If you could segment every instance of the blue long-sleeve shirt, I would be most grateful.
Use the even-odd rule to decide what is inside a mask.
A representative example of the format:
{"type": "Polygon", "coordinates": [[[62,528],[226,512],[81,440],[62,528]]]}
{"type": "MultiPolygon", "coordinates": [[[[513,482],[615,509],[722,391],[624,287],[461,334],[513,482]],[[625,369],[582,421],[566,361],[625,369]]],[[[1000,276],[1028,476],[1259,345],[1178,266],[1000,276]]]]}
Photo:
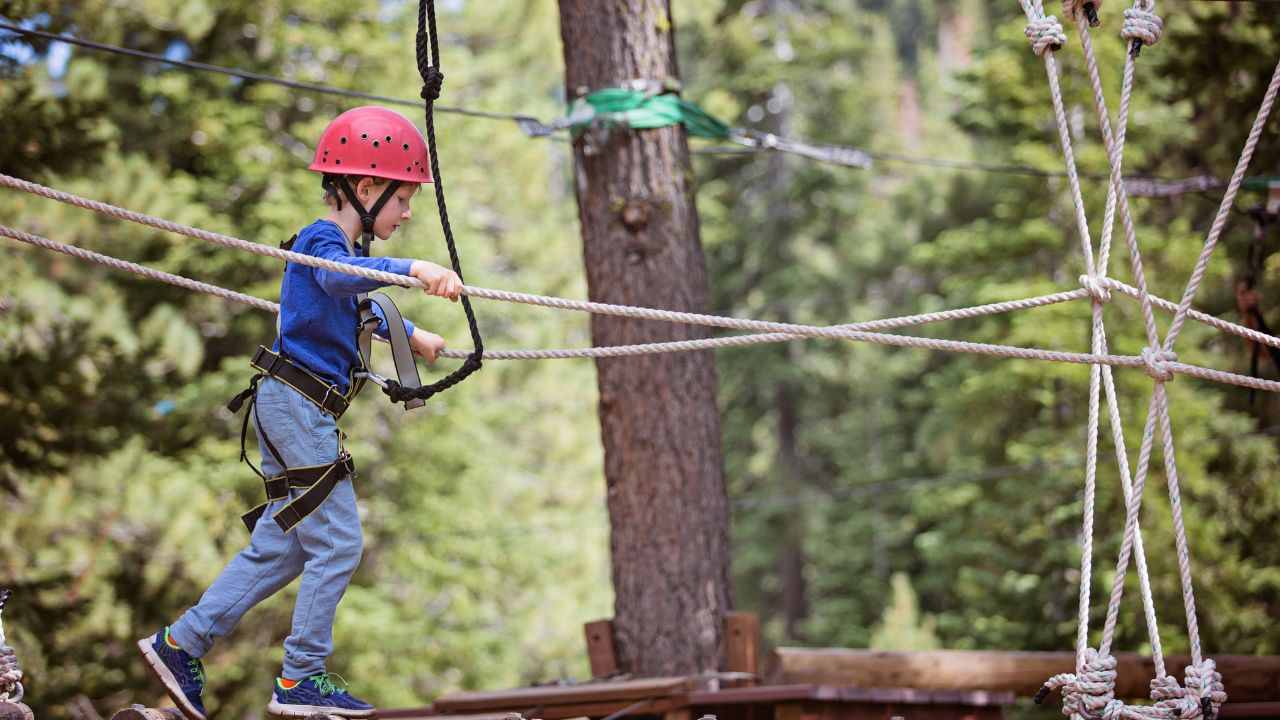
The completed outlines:
{"type": "MultiPolygon", "coordinates": [[[[351,369],[359,364],[357,341],[359,313],[355,296],[382,287],[378,282],[353,275],[287,262],[281,286],[280,303],[280,330],[273,348],[346,392],[348,388],[351,369]]],[[[318,220],[299,231],[292,251],[324,259],[407,276],[412,260],[384,257],[363,257],[350,253],[344,231],[329,220],[318,220]]],[[[372,308],[382,321],[377,333],[385,337],[388,327],[376,303],[372,308]]],[[[414,325],[405,319],[406,332],[411,336],[414,331],[414,325]]]]}

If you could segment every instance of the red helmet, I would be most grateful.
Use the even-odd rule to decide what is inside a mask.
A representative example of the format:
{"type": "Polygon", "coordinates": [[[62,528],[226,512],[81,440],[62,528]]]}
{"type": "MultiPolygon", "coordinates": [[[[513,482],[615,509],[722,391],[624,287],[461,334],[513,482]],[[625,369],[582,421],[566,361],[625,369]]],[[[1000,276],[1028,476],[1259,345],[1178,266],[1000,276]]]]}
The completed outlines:
{"type": "Polygon", "coordinates": [[[314,159],[307,169],[323,173],[369,176],[414,183],[433,183],[429,155],[424,137],[414,124],[398,112],[375,106],[363,106],[346,111],[333,120],[325,129],[317,146],[314,159]]]}

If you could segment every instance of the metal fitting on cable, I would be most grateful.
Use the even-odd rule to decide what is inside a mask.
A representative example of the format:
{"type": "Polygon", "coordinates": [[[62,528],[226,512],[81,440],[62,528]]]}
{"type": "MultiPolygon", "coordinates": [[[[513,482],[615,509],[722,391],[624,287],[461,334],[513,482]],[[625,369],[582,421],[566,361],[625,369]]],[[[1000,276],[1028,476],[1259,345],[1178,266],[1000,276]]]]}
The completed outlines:
{"type": "Polygon", "coordinates": [[[1062,25],[1055,16],[1045,16],[1028,22],[1024,32],[1031,44],[1034,52],[1038,56],[1042,56],[1048,50],[1058,51],[1066,43],[1067,38],[1062,25]]]}
{"type": "Polygon", "coordinates": [[[1092,298],[1099,303],[1106,304],[1111,300],[1111,293],[1105,284],[1105,278],[1083,274],[1079,276],[1079,281],[1082,287],[1087,290],[1092,298]]]}
{"type": "Polygon", "coordinates": [[[1124,21],[1121,32],[1121,36],[1130,41],[1132,56],[1137,57],[1142,47],[1153,45],[1161,39],[1163,30],[1163,21],[1154,11],[1154,0],[1135,0],[1134,6],[1124,11],[1124,21]]]}
{"type": "Polygon", "coordinates": [[[1169,364],[1177,361],[1177,356],[1175,352],[1145,347],[1141,352],[1141,357],[1148,375],[1158,382],[1169,382],[1175,377],[1175,373],[1169,364]]]}

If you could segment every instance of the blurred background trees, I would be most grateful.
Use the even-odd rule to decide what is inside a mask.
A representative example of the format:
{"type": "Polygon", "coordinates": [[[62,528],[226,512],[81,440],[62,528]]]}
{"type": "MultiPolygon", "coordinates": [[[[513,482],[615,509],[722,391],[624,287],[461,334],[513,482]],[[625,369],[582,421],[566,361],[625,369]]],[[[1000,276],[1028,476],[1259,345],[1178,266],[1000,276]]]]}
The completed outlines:
{"type": "MultiPolygon", "coordinates": [[[[1017,4],[904,0],[675,3],[674,19],[685,96],[737,125],[867,149],[880,156],[868,171],[767,154],[720,154],[695,144],[694,177],[716,313],[830,324],[1008,299],[1074,287],[1083,268],[1064,180],[1025,174],[977,172],[894,161],[901,155],[1062,169],[1042,65],[1028,49],[1017,4]]],[[[737,608],[761,612],[768,642],[842,646],[1055,649],[1069,647],[1074,627],[1087,368],[812,341],[719,352],[717,360],[737,608]]],[[[267,315],[5,242],[0,249],[0,584],[16,589],[5,625],[31,676],[30,697],[41,716],[65,717],[70,700],[84,695],[100,709],[159,696],[134,656],[133,641],[182,613],[246,539],[236,514],[257,501],[261,484],[236,461],[238,424],[221,406],[247,379],[246,355],[273,332],[267,315]]],[[[580,625],[612,608],[593,367],[580,361],[492,362],[473,380],[410,416],[371,393],[344,420],[360,467],[367,554],[339,615],[333,668],[386,707],[421,703],[450,688],[503,686],[587,674],[580,625]]],[[[10,36],[0,39],[0,171],[186,223],[274,245],[320,212],[318,182],[305,168],[313,141],[330,117],[357,103],[10,36]]],[[[416,97],[412,5],[400,2],[18,2],[0,4],[6,20],[168,55],[400,97],[416,97]]],[[[1213,652],[1280,653],[1280,538],[1275,399],[1183,378],[1170,385],[1205,643],[1213,652]]],[[[1136,175],[1229,175],[1280,47],[1280,7],[1271,3],[1164,2],[1165,40],[1141,54],[1125,168],[1136,175]]],[[[437,114],[443,171],[469,282],[577,298],[586,296],[567,144],[526,138],[513,123],[437,114]]],[[[552,118],[563,111],[563,71],[554,3],[442,2],[444,104],[552,118]]],[[[13,192],[2,192],[0,222],[269,298],[278,293],[279,265],[13,192]]],[[[208,659],[213,711],[257,714],[289,623],[290,590],[255,611],[208,659]]],[[[1179,295],[1219,197],[1209,193],[1132,200],[1152,287],[1164,297],[1179,295]]],[[[1074,350],[1088,348],[1088,306],[1080,303],[922,329],[923,334],[1074,350]]],[[[1275,233],[1250,260],[1251,220],[1235,212],[1197,306],[1235,321],[1234,279],[1256,270],[1266,318],[1276,327],[1275,233]]],[[[493,348],[588,345],[585,317],[480,302],[481,323],[493,348]]],[[[1143,521],[1169,651],[1184,649],[1163,475],[1154,466],[1143,521]]],[[[1082,171],[1106,173],[1077,38],[1059,56],[1082,171]]],[[[1238,340],[1190,326],[1178,346],[1181,359],[1247,372],[1248,348],[1238,340]]],[[[1122,519],[1116,471],[1102,465],[1097,584],[1108,585],[1122,519]]],[[[423,196],[411,224],[382,253],[444,259],[433,203],[423,196]]],[[[463,345],[466,327],[456,306],[398,292],[407,316],[463,345]]],[[[1115,351],[1134,354],[1142,345],[1136,303],[1116,299],[1106,309],[1115,351]]],[[[1096,38],[1108,92],[1119,92],[1119,8],[1108,7],[1096,38]]],[[[1140,432],[1151,383],[1141,372],[1117,372],[1129,438],[1140,432]]],[[[1280,145],[1272,119],[1250,173],[1280,175],[1280,145]]],[[[1097,237],[1106,186],[1092,179],[1084,190],[1097,237]]],[[[1123,615],[1120,647],[1143,649],[1138,613],[1123,615]]],[[[1122,249],[1111,273],[1130,279],[1122,249]]]]}

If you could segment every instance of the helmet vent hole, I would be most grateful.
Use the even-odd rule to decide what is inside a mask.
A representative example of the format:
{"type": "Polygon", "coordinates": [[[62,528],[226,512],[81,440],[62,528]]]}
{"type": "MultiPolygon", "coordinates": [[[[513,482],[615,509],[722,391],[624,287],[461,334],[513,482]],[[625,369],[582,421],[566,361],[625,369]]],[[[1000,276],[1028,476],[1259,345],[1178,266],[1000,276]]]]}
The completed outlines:
{"type": "Polygon", "coordinates": [[[367,139],[368,137],[367,133],[362,133],[361,138],[362,139],[367,139]]]}
{"type": "Polygon", "coordinates": [[[406,172],[411,172],[411,170],[412,168],[407,166],[406,168],[406,172]]]}
{"type": "Polygon", "coordinates": [[[374,140],[372,144],[375,148],[379,147],[379,142],[376,140],[374,140]]]}
{"type": "Polygon", "coordinates": [[[386,137],[385,135],[385,141],[387,142],[391,142],[392,139],[391,136],[387,135],[386,137]]]}
{"type": "Polygon", "coordinates": [[[340,144],[345,144],[347,143],[347,139],[345,136],[340,138],[340,144]]]}
{"type": "Polygon", "coordinates": [[[408,143],[404,143],[402,147],[406,151],[410,150],[409,149],[409,147],[408,143]]]}
{"type": "Polygon", "coordinates": [[[342,161],[339,159],[334,162],[338,165],[340,165],[342,161]]]}
{"type": "Polygon", "coordinates": [[[375,168],[377,167],[376,163],[371,163],[371,168],[375,168]]]}

